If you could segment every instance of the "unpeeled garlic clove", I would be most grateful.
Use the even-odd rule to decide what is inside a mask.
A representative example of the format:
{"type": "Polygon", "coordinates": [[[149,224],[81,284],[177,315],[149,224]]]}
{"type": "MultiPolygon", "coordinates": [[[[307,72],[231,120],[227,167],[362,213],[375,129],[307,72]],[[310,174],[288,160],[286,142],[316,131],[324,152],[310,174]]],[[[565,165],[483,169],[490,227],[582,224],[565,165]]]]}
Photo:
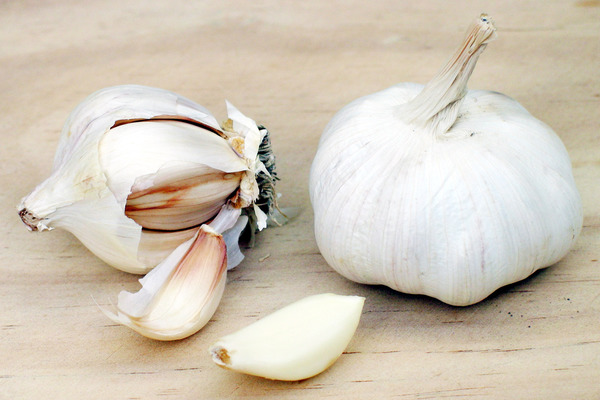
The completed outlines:
{"type": "Polygon", "coordinates": [[[287,306],[234,333],[220,339],[209,350],[213,360],[219,366],[235,371],[276,380],[295,381],[309,378],[322,372],[334,363],[345,349],[353,336],[358,325],[365,299],[358,296],[344,296],[327,293],[308,297],[287,306]]]}
{"type": "Polygon", "coordinates": [[[140,280],[142,287],[137,293],[122,291],[119,296],[116,313],[103,310],[106,315],[115,322],[122,324],[147,337],[159,340],[175,340],[187,337],[197,332],[208,322],[216,310],[225,288],[227,264],[227,251],[223,237],[207,225],[203,225],[198,231],[196,236],[181,245],[153,270],[140,280]]]}
{"type": "Polygon", "coordinates": [[[146,229],[172,231],[198,226],[215,216],[228,198],[238,189],[247,166],[245,161],[235,153],[223,138],[210,131],[190,123],[167,120],[150,120],[120,125],[107,131],[100,142],[100,163],[107,178],[107,184],[120,202],[125,201],[125,215],[146,229]],[[143,152],[132,152],[133,147],[143,142],[143,152]]]}

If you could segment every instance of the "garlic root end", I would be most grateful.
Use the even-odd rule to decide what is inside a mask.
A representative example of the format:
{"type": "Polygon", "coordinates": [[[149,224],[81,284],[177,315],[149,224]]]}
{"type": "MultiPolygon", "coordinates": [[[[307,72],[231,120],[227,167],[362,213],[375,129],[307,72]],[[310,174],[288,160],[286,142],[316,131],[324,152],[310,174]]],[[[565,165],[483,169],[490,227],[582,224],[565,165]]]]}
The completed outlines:
{"type": "Polygon", "coordinates": [[[213,361],[218,365],[224,368],[226,368],[230,365],[231,359],[226,349],[220,346],[216,346],[210,350],[210,352],[212,356],[213,361]]]}
{"type": "Polygon", "coordinates": [[[34,232],[39,230],[40,231],[47,229],[41,222],[44,219],[37,216],[26,208],[23,208],[18,211],[18,214],[22,221],[26,226],[28,230],[34,232]]]}

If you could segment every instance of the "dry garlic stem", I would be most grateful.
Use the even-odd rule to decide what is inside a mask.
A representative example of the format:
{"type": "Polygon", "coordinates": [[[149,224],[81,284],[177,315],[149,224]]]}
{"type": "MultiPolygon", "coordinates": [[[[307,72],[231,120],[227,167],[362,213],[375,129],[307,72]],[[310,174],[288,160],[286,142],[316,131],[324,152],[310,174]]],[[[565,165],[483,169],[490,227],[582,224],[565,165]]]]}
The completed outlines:
{"type": "Polygon", "coordinates": [[[472,73],[480,55],[490,41],[496,38],[496,29],[491,19],[483,13],[470,27],[462,44],[444,67],[423,89],[415,98],[399,106],[397,113],[398,117],[408,123],[412,123],[434,134],[445,134],[455,121],[463,99],[467,92],[467,83],[472,73]]]}
{"type": "Polygon", "coordinates": [[[322,294],[308,297],[285,307],[238,331],[221,339],[209,349],[215,363],[227,369],[276,380],[295,381],[309,378],[322,372],[335,362],[350,342],[358,325],[365,298],[356,296],[344,296],[332,294],[322,294]]]}

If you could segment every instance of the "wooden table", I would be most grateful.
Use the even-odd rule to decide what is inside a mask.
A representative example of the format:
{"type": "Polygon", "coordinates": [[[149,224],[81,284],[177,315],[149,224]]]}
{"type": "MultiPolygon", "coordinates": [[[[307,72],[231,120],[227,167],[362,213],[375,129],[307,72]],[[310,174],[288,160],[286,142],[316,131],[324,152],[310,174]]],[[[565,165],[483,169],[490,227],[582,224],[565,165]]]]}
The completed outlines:
{"type": "Polygon", "coordinates": [[[91,1],[59,0],[50,2],[16,1],[0,3],[0,108],[2,112],[0,154],[0,225],[0,399],[56,399],[373,398],[423,399],[440,398],[600,399],[600,126],[600,1],[390,1],[221,1],[91,1]],[[501,91],[519,100],[531,113],[553,127],[569,149],[584,205],[584,229],[573,251],[559,264],[500,291],[477,305],[459,309],[422,296],[403,295],[382,287],[359,286],[334,273],[319,254],[312,231],[313,216],[308,195],[308,173],[321,131],[336,111],[353,99],[403,81],[425,82],[438,70],[459,43],[468,24],[483,10],[495,19],[500,34],[481,57],[469,87],[501,91]],[[110,322],[95,305],[115,301],[119,290],[137,290],[137,278],[106,266],[65,231],[29,234],[16,215],[16,203],[49,174],[60,130],[69,112],[88,94],[102,87],[125,83],[145,84],[176,91],[206,106],[221,119],[225,117],[225,98],[271,130],[278,163],[282,206],[300,207],[303,213],[288,225],[264,231],[241,265],[229,274],[225,295],[212,321],[200,333],[179,342],[155,342],[110,322]],[[216,339],[306,295],[324,292],[361,295],[367,298],[360,326],[345,354],[328,370],[315,378],[295,383],[275,382],[225,371],[215,366],[206,351],[216,339]]]}

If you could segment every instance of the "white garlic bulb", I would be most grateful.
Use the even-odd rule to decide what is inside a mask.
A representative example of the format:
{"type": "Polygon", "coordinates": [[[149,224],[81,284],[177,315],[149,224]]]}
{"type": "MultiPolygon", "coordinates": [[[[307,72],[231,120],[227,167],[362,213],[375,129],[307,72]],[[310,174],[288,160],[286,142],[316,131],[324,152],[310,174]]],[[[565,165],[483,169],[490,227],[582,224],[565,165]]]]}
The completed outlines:
{"type": "MultiPolygon", "coordinates": [[[[227,102],[229,118],[221,127],[207,109],[175,93],[161,89],[134,85],[124,85],[103,89],[89,96],[71,113],[62,131],[51,176],[22,201],[18,208],[20,216],[29,229],[36,231],[57,228],[68,230],[96,255],[114,267],[131,273],[147,273],[178,246],[195,235],[199,226],[210,221],[227,204],[248,209],[260,229],[266,226],[266,215],[257,204],[270,206],[273,200],[273,160],[267,131],[227,102]]],[[[231,269],[240,259],[236,236],[226,247],[235,254],[227,265],[231,269]]]]}
{"type": "Polygon", "coordinates": [[[580,232],[582,224],[582,204],[574,182],[570,160],[562,142],[552,129],[532,116],[515,100],[496,92],[466,89],[466,84],[480,54],[496,33],[490,17],[482,15],[469,30],[463,43],[445,67],[426,85],[404,83],[356,100],[337,113],[323,132],[310,174],[310,194],[315,216],[315,233],[318,246],[326,261],[343,276],[360,283],[386,285],[401,292],[428,295],[453,305],[468,305],[480,301],[502,286],[524,279],[537,270],[554,264],[567,254],[580,232]]]}

